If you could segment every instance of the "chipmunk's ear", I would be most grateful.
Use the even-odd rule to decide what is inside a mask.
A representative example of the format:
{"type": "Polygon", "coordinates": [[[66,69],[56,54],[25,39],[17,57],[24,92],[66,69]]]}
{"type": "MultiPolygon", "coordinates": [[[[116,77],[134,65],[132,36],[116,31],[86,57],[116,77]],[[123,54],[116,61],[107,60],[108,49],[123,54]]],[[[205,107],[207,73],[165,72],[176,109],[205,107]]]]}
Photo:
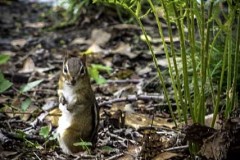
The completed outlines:
{"type": "Polygon", "coordinates": [[[65,64],[68,59],[70,58],[70,54],[69,51],[65,51],[65,52],[63,60],[63,64],[65,64]]]}
{"type": "Polygon", "coordinates": [[[82,54],[84,55],[80,55],[82,56],[80,58],[82,62],[86,67],[86,54],[82,54]]]}

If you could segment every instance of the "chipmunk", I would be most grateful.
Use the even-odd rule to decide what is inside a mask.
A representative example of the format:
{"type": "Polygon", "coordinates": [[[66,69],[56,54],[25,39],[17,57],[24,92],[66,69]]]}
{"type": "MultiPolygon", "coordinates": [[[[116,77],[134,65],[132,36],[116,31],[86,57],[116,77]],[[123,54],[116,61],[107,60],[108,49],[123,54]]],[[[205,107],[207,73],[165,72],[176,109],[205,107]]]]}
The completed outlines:
{"type": "Polygon", "coordinates": [[[93,146],[97,140],[97,132],[99,120],[99,109],[96,101],[95,96],[90,83],[90,78],[87,71],[86,62],[86,57],[85,55],[81,57],[70,57],[68,56],[64,58],[62,73],[61,73],[58,84],[59,105],[62,115],[59,119],[57,131],[58,135],[58,140],[61,147],[64,153],[71,154],[75,154],[83,150],[83,146],[75,146],[74,143],[83,141],[88,142],[92,142],[93,146]]]}

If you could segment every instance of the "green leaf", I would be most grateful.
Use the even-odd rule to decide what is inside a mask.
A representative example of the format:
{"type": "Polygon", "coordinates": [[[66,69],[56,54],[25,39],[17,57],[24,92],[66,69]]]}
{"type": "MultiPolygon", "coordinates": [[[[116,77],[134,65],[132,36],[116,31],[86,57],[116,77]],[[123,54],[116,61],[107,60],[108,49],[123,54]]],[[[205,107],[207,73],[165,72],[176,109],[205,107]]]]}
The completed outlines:
{"type": "Polygon", "coordinates": [[[26,111],[30,105],[31,104],[31,100],[32,99],[28,98],[26,100],[21,103],[21,107],[22,111],[26,111]]]}
{"type": "Polygon", "coordinates": [[[106,79],[104,77],[100,76],[95,80],[97,84],[102,84],[106,83],[106,79]]]}
{"type": "Polygon", "coordinates": [[[109,146],[103,146],[102,148],[101,146],[101,150],[108,151],[113,151],[113,148],[109,146]]]}
{"type": "Polygon", "coordinates": [[[92,79],[93,78],[96,82],[98,84],[102,84],[106,83],[106,79],[105,78],[101,76],[99,72],[102,71],[104,71],[108,73],[109,75],[112,69],[113,68],[105,66],[98,64],[92,64],[91,67],[88,68],[88,71],[92,79]]]}
{"type": "Polygon", "coordinates": [[[99,71],[107,71],[105,72],[110,73],[112,70],[112,68],[107,66],[104,66],[100,64],[92,64],[91,67],[97,69],[99,71]]]}
{"type": "Polygon", "coordinates": [[[41,80],[37,80],[26,84],[27,85],[23,85],[20,87],[20,91],[23,93],[28,91],[40,84],[43,80],[42,78],[41,80]]]}
{"type": "Polygon", "coordinates": [[[82,146],[87,147],[88,146],[92,146],[92,143],[91,142],[87,142],[81,141],[83,142],[79,142],[72,144],[75,146],[82,146]]]}
{"type": "Polygon", "coordinates": [[[11,82],[4,78],[3,74],[0,72],[0,93],[4,92],[5,91],[13,85],[11,82]]]}
{"type": "Polygon", "coordinates": [[[90,67],[89,69],[89,73],[91,77],[92,78],[96,81],[99,77],[99,72],[96,68],[90,67]]]}
{"type": "Polygon", "coordinates": [[[0,65],[3,64],[7,63],[7,62],[10,58],[10,56],[9,55],[5,55],[1,53],[0,58],[0,65]]]}
{"type": "Polygon", "coordinates": [[[40,135],[44,137],[45,138],[47,138],[50,132],[50,127],[48,126],[45,126],[41,127],[39,134],[40,135]]]}
{"type": "Polygon", "coordinates": [[[27,134],[23,131],[18,129],[17,128],[16,133],[17,138],[25,139],[26,135],[27,134]]]}

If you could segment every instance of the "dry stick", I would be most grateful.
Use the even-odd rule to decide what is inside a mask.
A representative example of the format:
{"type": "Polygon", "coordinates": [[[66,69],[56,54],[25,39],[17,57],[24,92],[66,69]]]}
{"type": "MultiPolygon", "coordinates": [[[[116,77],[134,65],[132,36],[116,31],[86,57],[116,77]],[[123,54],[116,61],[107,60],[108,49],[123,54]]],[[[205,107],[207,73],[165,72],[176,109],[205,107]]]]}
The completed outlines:
{"type": "Polygon", "coordinates": [[[128,79],[124,80],[107,80],[107,83],[138,83],[142,81],[142,79],[128,79]]]}
{"type": "Polygon", "coordinates": [[[18,64],[22,64],[24,60],[26,60],[29,56],[33,54],[31,51],[30,53],[26,54],[17,61],[18,62],[13,63],[14,66],[18,64]]]}
{"type": "Polygon", "coordinates": [[[118,98],[107,101],[105,101],[101,103],[99,103],[99,106],[111,105],[111,104],[119,102],[127,101],[131,101],[144,100],[163,100],[164,98],[164,96],[162,95],[156,95],[158,96],[152,95],[153,96],[149,95],[129,95],[126,97],[118,98]]]}
{"type": "Polygon", "coordinates": [[[94,155],[87,155],[84,154],[80,155],[71,155],[75,157],[75,159],[73,160],[86,159],[95,159],[98,157],[94,155]]]}
{"type": "Polygon", "coordinates": [[[116,138],[120,140],[125,141],[125,140],[128,141],[128,139],[123,138],[117,135],[113,134],[109,132],[106,134],[111,137],[116,138]]]}
{"type": "Polygon", "coordinates": [[[112,160],[120,157],[123,156],[123,153],[119,153],[119,154],[114,155],[106,159],[107,160],[112,160]]]}
{"type": "Polygon", "coordinates": [[[7,143],[9,140],[9,138],[4,135],[1,131],[0,129],[0,143],[3,144],[7,143]]]}
{"type": "MultiPolygon", "coordinates": [[[[0,111],[0,113],[14,114],[34,114],[31,112],[27,112],[13,111],[0,111]]],[[[61,116],[61,114],[47,114],[47,116],[61,116]]]]}
{"type": "Polygon", "coordinates": [[[24,140],[25,137],[25,139],[30,140],[34,140],[40,142],[38,143],[43,143],[45,140],[39,136],[24,134],[24,138],[23,137],[22,135],[15,132],[9,132],[3,129],[1,129],[2,133],[8,137],[20,140],[24,140]]]}
{"type": "Polygon", "coordinates": [[[165,149],[161,150],[164,152],[169,151],[179,150],[184,149],[186,149],[190,146],[187,145],[182,146],[173,147],[165,149]]]}
{"type": "Polygon", "coordinates": [[[42,160],[41,159],[35,152],[33,152],[35,156],[36,156],[38,160],[42,160]]]}
{"type": "Polygon", "coordinates": [[[113,134],[109,132],[106,133],[106,134],[111,137],[124,141],[128,141],[132,143],[132,144],[136,144],[138,143],[134,140],[130,140],[130,139],[123,138],[115,134],[113,134]]]}

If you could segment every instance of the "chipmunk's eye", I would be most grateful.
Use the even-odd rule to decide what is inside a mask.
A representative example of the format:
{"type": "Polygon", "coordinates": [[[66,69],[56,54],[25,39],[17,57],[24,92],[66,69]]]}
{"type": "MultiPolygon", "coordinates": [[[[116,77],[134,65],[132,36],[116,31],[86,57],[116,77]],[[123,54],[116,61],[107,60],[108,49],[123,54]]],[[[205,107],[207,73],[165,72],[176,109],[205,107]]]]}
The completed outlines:
{"type": "Polygon", "coordinates": [[[85,67],[83,66],[81,66],[80,71],[79,70],[80,75],[84,75],[85,73],[85,67]]]}

